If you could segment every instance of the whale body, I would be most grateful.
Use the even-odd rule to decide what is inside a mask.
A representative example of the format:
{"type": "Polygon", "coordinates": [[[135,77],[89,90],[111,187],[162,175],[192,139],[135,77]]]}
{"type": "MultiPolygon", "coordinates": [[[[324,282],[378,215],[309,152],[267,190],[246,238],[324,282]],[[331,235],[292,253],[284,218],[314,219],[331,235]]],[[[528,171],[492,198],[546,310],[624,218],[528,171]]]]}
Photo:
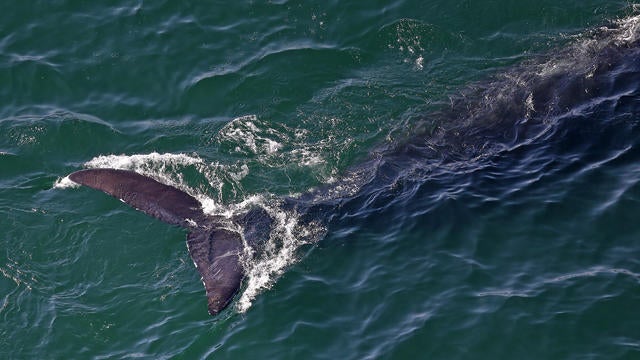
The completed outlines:
{"type": "MultiPolygon", "coordinates": [[[[418,120],[414,133],[402,142],[375,152],[368,160],[347,170],[342,180],[319,187],[299,196],[283,199],[282,208],[316,219],[327,221],[347,203],[358,202],[359,206],[367,206],[392,197],[394,185],[413,176],[420,176],[440,167],[468,162],[481,157],[499,156],[506,149],[513,149],[546,135],[555,124],[577,114],[588,113],[605,103],[611,111],[626,111],[637,115],[640,110],[640,17],[631,17],[591,31],[581,40],[529,62],[514,66],[489,80],[475,84],[453,96],[449,105],[418,120]]],[[[240,288],[245,275],[241,260],[245,247],[259,247],[261,237],[268,232],[273,220],[266,211],[256,208],[230,218],[205,214],[199,201],[181,190],[128,170],[98,168],[78,171],[68,175],[72,181],[104,192],[161,221],[184,228],[188,231],[187,247],[205,286],[209,313],[214,316],[228,305],[240,288]]]]}

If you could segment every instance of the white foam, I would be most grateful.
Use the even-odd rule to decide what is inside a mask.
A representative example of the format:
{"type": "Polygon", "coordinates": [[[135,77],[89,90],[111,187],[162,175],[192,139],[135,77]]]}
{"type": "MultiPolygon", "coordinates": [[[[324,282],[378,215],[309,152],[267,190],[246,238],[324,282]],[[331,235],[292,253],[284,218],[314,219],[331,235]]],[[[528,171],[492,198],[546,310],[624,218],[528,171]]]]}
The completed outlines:
{"type": "Polygon", "coordinates": [[[206,214],[230,218],[249,209],[250,208],[255,205],[263,206],[266,202],[264,195],[254,195],[246,197],[243,201],[235,204],[222,204],[204,195],[197,195],[197,199],[201,202],[203,211],[206,214]]]}
{"type": "Polygon", "coordinates": [[[283,148],[282,141],[286,141],[289,137],[281,131],[267,126],[260,121],[256,115],[246,115],[235,119],[224,126],[217,135],[219,142],[228,142],[235,145],[234,151],[239,153],[248,154],[272,154],[277,152],[283,148]]]}
{"type": "Polygon", "coordinates": [[[220,130],[217,136],[217,141],[223,144],[230,144],[233,152],[248,155],[255,155],[255,160],[262,164],[269,166],[289,166],[312,167],[325,162],[321,155],[321,150],[336,145],[324,140],[317,143],[305,143],[308,131],[304,129],[296,129],[281,125],[276,127],[263,121],[254,115],[246,115],[233,120],[220,130]],[[285,151],[286,147],[292,150],[285,151]]]}
{"type": "Polygon", "coordinates": [[[424,58],[421,54],[415,61],[415,66],[416,70],[423,70],[424,68],[424,58]]]}
{"type": "Polygon", "coordinates": [[[67,176],[68,177],[58,178],[54,184],[53,188],[63,189],[70,188],[75,188],[80,186],[80,185],[74,182],[67,176]]]}
{"type": "Polygon", "coordinates": [[[200,158],[194,155],[163,153],[165,154],[154,152],[149,154],[119,155],[103,155],[94,158],[84,164],[88,168],[109,168],[130,170],[153,178],[165,184],[173,186],[193,195],[195,192],[184,183],[180,174],[177,170],[184,167],[191,166],[195,166],[197,170],[201,172],[206,167],[206,163],[200,158]]]}
{"type": "Polygon", "coordinates": [[[241,180],[249,174],[249,169],[247,165],[246,164],[242,164],[239,171],[235,172],[229,172],[230,177],[234,180],[236,181],[240,181],[241,180]]]}
{"type": "Polygon", "coordinates": [[[265,139],[266,145],[265,143],[265,148],[266,152],[271,154],[276,152],[282,148],[282,144],[279,143],[279,142],[269,139],[265,139]]]}
{"type": "Polygon", "coordinates": [[[316,224],[300,225],[297,213],[284,211],[277,207],[270,207],[265,207],[274,221],[273,227],[268,240],[261,254],[256,258],[251,248],[246,248],[244,265],[247,278],[245,288],[236,305],[236,310],[241,313],[247,311],[251,306],[256,296],[265,290],[270,288],[286,269],[297,261],[297,251],[301,246],[317,240],[324,231],[322,227],[316,224]]]}
{"type": "MultiPolygon", "coordinates": [[[[296,253],[300,246],[317,240],[324,230],[319,224],[300,224],[297,213],[281,209],[279,201],[267,194],[249,196],[239,203],[227,205],[223,205],[207,197],[199,196],[204,212],[208,214],[229,218],[245,212],[251,208],[258,206],[264,209],[273,219],[271,231],[258,255],[254,251],[246,242],[242,261],[246,275],[245,288],[236,304],[236,311],[242,313],[248,310],[256,296],[265,290],[270,288],[288,267],[297,261],[296,253]]],[[[242,234],[241,229],[230,229],[238,232],[242,234]]]]}
{"type": "Polygon", "coordinates": [[[618,43],[626,44],[631,43],[637,40],[640,35],[640,15],[636,15],[623,19],[621,19],[615,22],[620,26],[617,30],[616,28],[617,34],[615,38],[618,43]]]}
{"type": "Polygon", "coordinates": [[[291,151],[291,156],[297,164],[310,167],[321,164],[325,162],[324,158],[320,155],[320,153],[316,151],[312,151],[307,148],[303,148],[299,149],[291,151]]]}
{"type": "Polygon", "coordinates": [[[162,166],[173,165],[200,165],[205,163],[200,157],[183,154],[175,154],[167,153],[161,154],[154,152],[149,154],[119,155],[109,155],[99,156],[85,163],[85,166],[92,168],[110,168],[136,170],[144,171],[151,165],[158,165],[162,166]]]}

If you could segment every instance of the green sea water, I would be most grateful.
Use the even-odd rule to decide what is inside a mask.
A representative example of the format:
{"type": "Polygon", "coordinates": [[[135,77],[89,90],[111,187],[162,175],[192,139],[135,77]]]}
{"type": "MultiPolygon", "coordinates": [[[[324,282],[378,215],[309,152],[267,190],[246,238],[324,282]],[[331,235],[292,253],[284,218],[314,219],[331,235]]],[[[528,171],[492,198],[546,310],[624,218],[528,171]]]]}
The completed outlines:
{"type": "MultiPolygon", "coordinates": [[[[279,249],[251,265],[251,274],[229,309],[215,317],[207,315],[205,292],[184,244],[186,232],[153,219],[97,191],[71,186],[64,177],[81,168],[105,166],[137,170],[198,196],[211,212],[222,212],[246,202],[270,204],[273,199],[299,194],[317,186],[336,183],[371,154],[410,137],[424,120],[481,83],[589,38],[589,33],[613,20],[633,17],[639,7],[627,1],[471,1],[229,1],[127,1],[97,2],[75,1],[4,2],[0,16],[0,254],[0,359],[128,358],[245,359],[640,359],[640,222],[640,151],[637,109],[625,113],[625,121],[609,121],[605,112],[591,117],[608,123],[588,122],[557,141],[533,142],[520,158],[517,151],[489,159],[490,165],[465,170],[468,177],[436,170],[422,177],[417,190],[356,199],[318,230],[313,242],[302,235],[308,228],[287,227],[287,217],[274,238],[279,249]],[[512,176],[503,169],[524,170],[512,176]]],[[[626,96],[638,104],[637,87],[626,96]]]]}

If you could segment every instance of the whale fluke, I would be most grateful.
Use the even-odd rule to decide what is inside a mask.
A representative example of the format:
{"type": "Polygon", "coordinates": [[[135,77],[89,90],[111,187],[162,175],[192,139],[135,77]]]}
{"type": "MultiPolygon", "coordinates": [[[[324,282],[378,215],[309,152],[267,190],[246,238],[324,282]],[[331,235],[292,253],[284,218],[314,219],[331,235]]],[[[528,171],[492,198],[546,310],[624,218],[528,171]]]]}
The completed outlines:
{"type": "Polygon", "coordinates": [[[240,260],[240,256],[243,250],[243,246],[240,235],[236,232],[221,228],[206,231],[189,232],[187,239],[187,246],[190,254],[202,278],[208,301],[208,313],[213,316],[226,307],[241,286],[244,275],[240,260]]]}
{"type": "Polygon", "coordinates": [[[197,199],[178,189],[132,171],[112,169],[89,169],[72,173],[69,178],[76,183],[100,190],[121,200],[131,206],[164,222],[186,228],[190,231],[187,237],[187,246],[191,257],[202,278],[208,300],[208,310],[211,315],[215,315],[227,306],[240,287],[245,274],[239,260],[243,250],[243,242],[240,234],[227,228],[221,218],[209,216],[203,213],[201,204],[197,199]]]}
{"type": "Polygon", "coordinates": [[[201,204],[197,199],[178,189],[161,183],[155,180],[132,171],[113,169],[88,169],[72,173],[69,177],[72,181],[104,192],[117,198],[135,208],[166,223],[187,227],[206,218],[202,210],[201,204]]]}

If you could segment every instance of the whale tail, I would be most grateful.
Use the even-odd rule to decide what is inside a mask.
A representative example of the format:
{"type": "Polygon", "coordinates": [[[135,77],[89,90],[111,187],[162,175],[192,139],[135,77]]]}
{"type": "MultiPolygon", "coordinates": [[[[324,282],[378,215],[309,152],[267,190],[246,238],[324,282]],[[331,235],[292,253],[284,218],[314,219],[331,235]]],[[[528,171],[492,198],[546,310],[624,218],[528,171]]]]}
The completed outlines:
{"type": "Polygon", "coordinates": [[[241,255],[244,248],[241,235],[237,232],[224,227],[222,219],[203,214],[201,203],[190,195],[176,188],[131,171],[114,169],[89,169],[72,173],[68,177],[76,183],[100,190],[155,218],[167,223],[184,227],[190,231],[187,237],[188,251],[202,278],[208,300],[208,310],[211,315],[215,315],[226,307],[240,288],[244,274],[240,261],[241,255]]]}

